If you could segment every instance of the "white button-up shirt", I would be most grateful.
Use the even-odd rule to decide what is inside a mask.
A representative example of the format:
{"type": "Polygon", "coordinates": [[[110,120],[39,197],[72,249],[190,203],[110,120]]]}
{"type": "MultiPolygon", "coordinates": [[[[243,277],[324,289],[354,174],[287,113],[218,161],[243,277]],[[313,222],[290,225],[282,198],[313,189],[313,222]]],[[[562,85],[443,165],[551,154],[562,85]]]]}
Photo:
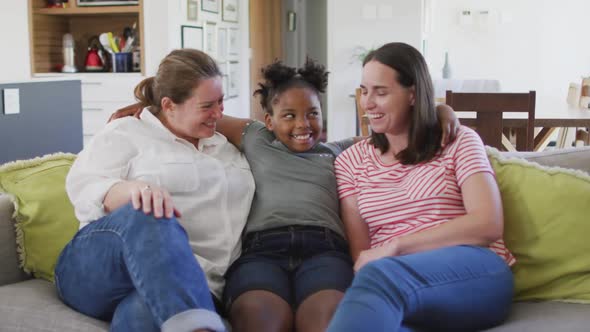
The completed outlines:
{"type": "Polygon", "coordinates": [[[249,166],[244,156],[220,134],[216,133],[213,137],[199,140],[198,149],[191,143],[174,135],[148,110],[143,110],[140,119],[126,117],[109,123],[78,156],[66,179],[67,192],[74,206],[76,215],[81,223],[80,228],[105,215],[103,200],[109,189],[118,182],[125,180],[140,180],[157,185],[170,191],[175,207],[183,214],[180,223],[187,232],[192,250],[207,276],[210,289],[220,299],[224,282],[223,276],[230,264],[239,256],[241,247],[240,237],[248,216],[255,186],[249,166]]]}

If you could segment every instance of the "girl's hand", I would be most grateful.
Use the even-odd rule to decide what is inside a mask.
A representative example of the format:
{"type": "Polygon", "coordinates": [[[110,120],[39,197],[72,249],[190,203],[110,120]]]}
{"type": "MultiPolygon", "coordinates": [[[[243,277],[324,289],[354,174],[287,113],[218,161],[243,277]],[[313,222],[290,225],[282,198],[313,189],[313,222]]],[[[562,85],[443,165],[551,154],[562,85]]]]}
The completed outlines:
{"type": "Polygon", "coordinates": [[[129,116],[133,116],[137,118],[139,118],[143,110],[140,103],[135,103],[137,104],[130,105],[123,108],[119,109],[114,113],[110,116],[107,122],[111,122],[113,120],[124,117],[129,116]]]}
{"type": "Polygon", "coordinates": [[[361,251],[354,265],[354,271],[357,272],[365,265],[370,262],[377,260],[381,258],[393,256],[397,255],[397,243],[394,239],[390,242],[386,243],[379,247],[374,248],[361,251]]]}
{"type": "Polygon", "coordinates": [[[461,125],[458,118],[453,110],[450,106],[443,104],[437,106],[437,113],[439,121],[441,125],[442,131],[441,147],[443,148],[454,140],[456,136],[461,125]]]}
{"type": "Polygon", "coordinates": [[[171,196],[167,190],[141,181],[136,181],[134,186],[132,186],[130,192],[132,205],[138,211],[141,207],[145,214],[149,214],[153,212],[155,218],[163,218],[161,217],[171,218],[174,216],[181,217],[180,213],[174,206],[171,196]]]}

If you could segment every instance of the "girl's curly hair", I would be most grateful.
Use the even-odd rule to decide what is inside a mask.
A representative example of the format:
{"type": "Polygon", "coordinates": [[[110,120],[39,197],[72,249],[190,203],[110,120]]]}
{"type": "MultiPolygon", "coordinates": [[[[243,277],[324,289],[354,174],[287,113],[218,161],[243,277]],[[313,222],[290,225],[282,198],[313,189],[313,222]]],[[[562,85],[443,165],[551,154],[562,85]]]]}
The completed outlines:
{"type": "Polygon", "coordinates": [[[307,58],[304,66],[298,69],[284,65],[281,61],[277,61],[261,69],[264,82],[259,84],[259,89],[255,90],[254,96],[260,95],[260,103],[263,109],[266,113],[273,114],[272,103],[275,97],[291,88],[298,87],[309,88],[317,93],[318,95],[325,92],[328,80],[328,73],[323,65],[318,64],[311,59],[307,58]]]}

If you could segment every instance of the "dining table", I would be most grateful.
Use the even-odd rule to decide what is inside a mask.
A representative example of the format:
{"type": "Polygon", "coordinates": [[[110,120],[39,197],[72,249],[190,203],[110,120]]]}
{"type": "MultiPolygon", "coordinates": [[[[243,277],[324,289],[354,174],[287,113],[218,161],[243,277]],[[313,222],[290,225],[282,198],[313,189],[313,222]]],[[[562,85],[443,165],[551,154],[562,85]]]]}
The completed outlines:
{"type": "MultiPolygon", "coordinates": [[[[557,130],[561,130],[556,147],[561,148],[565,147],[566,142],[564,138],[571,128],[590,128],[590,109],[576,105],[569,105],[565,100],[537,97],[535,108],[534,127],[538,128],[534,137],[534,151],[541,151],[546,147],[553,134],[557,130]]],[[[520,151],[526,150],[526,137],[527,113],[517,113],[505,112],[503,115],[503,126],[505,134],[511,129],[515,132],[516,143],[515,150],[520,151]]],[[[475,112],[457,112],[457,115],[463,125],[470,126],[475,126],[475,120],[476,116],[475,112]]],[[[503,140],[504,146],[509,150],[513,149],[506,144],[510,143],[506,136],[503,140]]]]}

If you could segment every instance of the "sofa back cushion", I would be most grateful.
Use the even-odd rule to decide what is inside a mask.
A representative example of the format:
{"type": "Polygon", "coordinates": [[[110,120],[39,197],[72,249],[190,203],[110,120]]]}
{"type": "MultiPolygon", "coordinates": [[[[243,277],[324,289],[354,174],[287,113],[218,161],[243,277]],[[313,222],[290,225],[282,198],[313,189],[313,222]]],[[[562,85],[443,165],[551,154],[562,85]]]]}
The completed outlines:
{"type": "Polygon", "coordinates": [[[505,157],[514,157],[521,158],[546,166],[550,166],[581,170],[587,173],[590,173],[590,146],[584,146],[586,147],[581,147],[558,149],[548,150],[540,152],[502,152],[501,155],[505,157]]]}
{"type": "Polygon", "coordinates": [[[515,280],[515,300],[555,300],[590,301],[590,241],[587,234],[590,234],[590,176],[585,172],[561,168],[544,166],[521,159],[508,157],[489,147],[488,156],[495,171],[503,202],[505,227],[504,238],[507,246],[515,256],[517,261],[513,268],[515,280]]]}
{"type": "Polygon", "coordinates": [[[79,228],[79,223],[75,217],[73,207],[69,200],[65,190],[65,178],[75,158],[75,155],[59,153],[29,160],[12,162],[0,166],[0,191],[10,196],[15,208],[14,217],[16,229],[16,241],[21,266],[25,272],[32,273],[34,276],[53,281],[53,271],[59,254],[79,228]]]}

